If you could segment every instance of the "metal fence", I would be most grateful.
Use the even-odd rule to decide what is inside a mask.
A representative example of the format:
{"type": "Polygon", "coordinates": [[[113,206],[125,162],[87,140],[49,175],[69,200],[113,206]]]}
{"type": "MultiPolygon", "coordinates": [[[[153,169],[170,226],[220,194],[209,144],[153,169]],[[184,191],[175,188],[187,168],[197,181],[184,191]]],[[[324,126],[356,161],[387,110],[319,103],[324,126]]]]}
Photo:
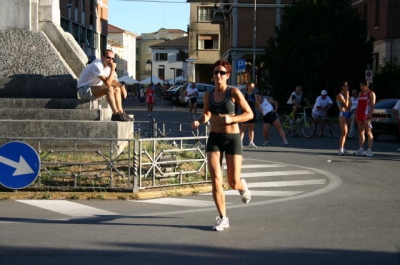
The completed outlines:
{"type": "Polygon", "coordinates": [[[0,141],[4,143],[14,141],[21,141],[29,144],[38,152],[41,162],[41,167],[37,180],[25,189],[44,190],[111,190],[132,191],[136,192],[142,189],[192,184],[209,182],[205,148],[207,137],[207,126],[201,128],[203,133],[191,131],[187,124],[157,123],[153,121],[134,122],[134,138],[128,139],[98,138],[94,139],[84,138],[51,138],[29,137],[1,137],[0,141]],[[170,135],[175,135],[175,137],[165,137],[170,135]]]}

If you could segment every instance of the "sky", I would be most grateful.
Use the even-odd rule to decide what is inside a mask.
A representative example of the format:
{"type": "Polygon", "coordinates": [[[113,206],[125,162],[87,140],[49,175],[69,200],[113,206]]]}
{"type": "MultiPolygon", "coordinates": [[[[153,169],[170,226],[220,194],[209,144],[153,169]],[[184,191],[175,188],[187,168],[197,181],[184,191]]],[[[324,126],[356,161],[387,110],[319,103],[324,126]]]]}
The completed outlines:
{"type": "Polygon", "coordinates": [[[140,35],[144,33],[149,33],[158,31],[160,28],[173,29],[180,29],[186,32],[190,16],[189,11],[190,7],[186,0],[116,0],[108,0],[108,12],[109,18],[108,23],[133,33],[140,35]]]}

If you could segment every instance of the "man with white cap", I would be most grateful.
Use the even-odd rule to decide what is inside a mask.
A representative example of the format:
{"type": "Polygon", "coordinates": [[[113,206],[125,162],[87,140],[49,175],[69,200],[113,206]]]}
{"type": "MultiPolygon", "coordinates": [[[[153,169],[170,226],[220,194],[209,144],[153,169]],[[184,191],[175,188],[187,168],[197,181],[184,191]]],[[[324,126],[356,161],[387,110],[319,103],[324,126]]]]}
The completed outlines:
{"type": "Polygon", "coordinates": [[[328,120],[327,112],[332,105],[333,105],[333,101],[331,99],[327,94],[327,90],[321,90],[321,95],[317,98],[312,111],[312,116],[314,119],[316,124],[316,128],[317,130],[318,122],[321,118],[322,122],[321,133],[317,136],[323,137],[325,136],[323,133],[325,126],[327,118],[328,120]]]}

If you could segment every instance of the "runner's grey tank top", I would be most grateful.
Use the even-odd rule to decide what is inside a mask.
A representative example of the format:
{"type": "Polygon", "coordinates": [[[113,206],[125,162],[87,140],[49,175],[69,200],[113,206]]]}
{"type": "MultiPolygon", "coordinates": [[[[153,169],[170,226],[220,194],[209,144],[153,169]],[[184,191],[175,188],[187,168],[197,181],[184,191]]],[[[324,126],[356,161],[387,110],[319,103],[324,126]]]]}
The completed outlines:
{"type": "Polygon", "coordinates": [[[214,88],[209,94],[209,111],[210,111],[212,115],[225,114],[235,114],[235,105],[231,99],[231,88],[232,87],[228,86],[225,97],[222,102],[218,103],[214,101],[213,96],[214,88]]]}

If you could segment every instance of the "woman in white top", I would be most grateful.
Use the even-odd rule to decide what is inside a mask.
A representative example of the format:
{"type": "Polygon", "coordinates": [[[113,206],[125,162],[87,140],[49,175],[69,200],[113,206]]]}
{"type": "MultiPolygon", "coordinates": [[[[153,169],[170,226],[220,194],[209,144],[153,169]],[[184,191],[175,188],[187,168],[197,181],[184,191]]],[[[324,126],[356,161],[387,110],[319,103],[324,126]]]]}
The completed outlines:
{"type": "Polygon", "coordinates": [[[284,145],[288,145],[288,143],[285,137],[285,134],[282,128],[277,114],[278,104],[275,100],[268,98],[268,99],[263,97],[259,94],[256,94],[256,107],[258,108],[259,112],[263,114],[263,130],[264,142],[261,146],[266,146],[270,145],[269,138],[269,130],[272,123],[275,126],[283,140],[284,145]],[[274,106],[271,105],[273,104],[274,106]]]}

